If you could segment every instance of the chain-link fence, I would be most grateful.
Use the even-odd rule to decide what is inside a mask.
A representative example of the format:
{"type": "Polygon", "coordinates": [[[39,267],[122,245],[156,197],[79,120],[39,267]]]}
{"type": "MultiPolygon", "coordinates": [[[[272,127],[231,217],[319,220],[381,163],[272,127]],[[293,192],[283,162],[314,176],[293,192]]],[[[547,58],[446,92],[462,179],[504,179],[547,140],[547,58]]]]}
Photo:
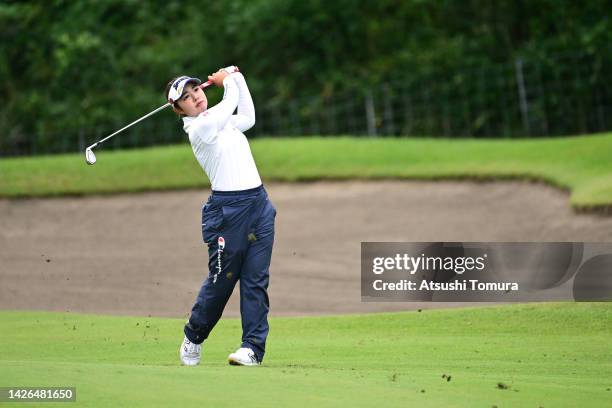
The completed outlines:
{"type": "Polygon", "coordinates": [[[606,59],[583,53],[579,54],[558,55],[554,58],[517,59],[511,63],[486,68],[470,67],[447,76],[437,76],[397,79],[379,84],[364,84],[362,88],[347,90],[326,100],[307,98],[280,106],[267,106],[259,110],[257,134],[274,135],[331,135],[344,134],[357,135],[471,137],[519,137],[568,135],[600,132],[612,129],[612,93],[607,85],[612,79],[612,67],[603,63],[606,59]]]}
{"type": "MultiPolygon", "coordinates": [[[[308,95],[294,99],[290,103],[273,105],[256,95],[257,124],[248,133],[248,137],[318,135],[472,137],[527,137],[583,134],[612,130],[612,92],[607,84],[612,83],[611,49],[605,53],[577,52],[527,59],[519,58],[509,63],[486,67],[470,66],[444,74],[412,75],[408,69],[384,83],[364,83],[361,87],[341,89],[328,97],[315,97],[308,95]]],[[[4,156],[83,151],[86,146],[122,127],[126,123],[115,123],[104,129],[84,129],[75,135],[0,135],[0,155],[4,156]]],[[[168,116],[158,115],[137,125],[106,143],[105,148],[139,147],[187,142],[179,121],[168,120],[168,116]]]]}

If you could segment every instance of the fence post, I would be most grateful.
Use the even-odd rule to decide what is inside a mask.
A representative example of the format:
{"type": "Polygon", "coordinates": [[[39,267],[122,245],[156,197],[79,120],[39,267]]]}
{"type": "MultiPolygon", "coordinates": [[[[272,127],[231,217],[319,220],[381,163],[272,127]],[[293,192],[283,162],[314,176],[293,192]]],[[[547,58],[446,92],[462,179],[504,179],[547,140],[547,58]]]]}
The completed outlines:
{"type": "Polygon", "coordinates": [[[391,91],[388,83],[383,86],[385,102],[384,103],[384,116],[385,132],[388,136],[395,135],[395,126],[393,112],[391,91]]]}
{"type": "Polygon", "coordinates": [[[370,136],[377,137],[376,124],[376,120],[375,111],[372,93],[371,89],[368,88],[365,95],[365,105],[367,125],[367,134],[370,136]]]}
{"type": "Polygon", "coordinates": [[[523,72],[523,61],[520,57],[515,60],[515,72],[517,84],[520,107],[521,115],[523,123],[524,130],[527,136],[531,135],[530,129],[529,118],[529,109],[526,94],[523,72]]]}

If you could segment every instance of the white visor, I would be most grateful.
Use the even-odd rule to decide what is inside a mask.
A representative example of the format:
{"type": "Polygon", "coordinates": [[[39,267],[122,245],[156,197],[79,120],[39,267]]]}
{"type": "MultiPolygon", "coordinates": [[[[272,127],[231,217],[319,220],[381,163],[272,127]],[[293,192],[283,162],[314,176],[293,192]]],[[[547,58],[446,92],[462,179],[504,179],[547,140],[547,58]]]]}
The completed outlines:
{"type": "Polygon", "coordinates": [[[184,92],[185,85],[191,82],[195,83],[197,85],[201,85],[201,80],[197,78],[186,76],[181,76],[174,81],[171,86],[168,95],[168,102],[173,104],[180,99],[184,92]]]}

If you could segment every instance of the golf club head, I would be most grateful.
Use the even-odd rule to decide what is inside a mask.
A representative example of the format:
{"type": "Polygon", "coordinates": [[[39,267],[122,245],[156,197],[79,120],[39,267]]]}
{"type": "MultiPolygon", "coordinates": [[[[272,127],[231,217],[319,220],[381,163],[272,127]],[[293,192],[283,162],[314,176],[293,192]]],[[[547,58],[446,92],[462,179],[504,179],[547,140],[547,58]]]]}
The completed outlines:
{"type": "Polygon", "coordinates": [[[96,163],[96,157],[92,150],[92,147],[88,147],[85,151],[86,161],[88,165],[92,165],[96,163]]]}

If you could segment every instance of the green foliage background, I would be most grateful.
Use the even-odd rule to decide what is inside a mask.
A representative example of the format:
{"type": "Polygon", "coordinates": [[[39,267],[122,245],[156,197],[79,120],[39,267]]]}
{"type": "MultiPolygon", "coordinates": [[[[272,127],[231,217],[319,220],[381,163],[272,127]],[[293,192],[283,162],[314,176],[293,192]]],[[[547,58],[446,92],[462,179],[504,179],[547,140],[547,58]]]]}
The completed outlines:
{"type": "MultiPolygon", "coordinates": [[[[512,61],[518,56],[539,58],[557,53],[580,51],[603,67],[611,62],[612,24],[608,17],[612,8],[609,1],[531,0],[468,1],[446,0],[334,0],[229,0],[225,2],[105,0],[1,1],[0,17],[0,146],[17,145],[37,147],[62,141],[75,146],[79,131],[87,141],[129,122],[163,103],[163,87],[170,78],[181,73],[204,76],[222,66],[237,63],[247,75],[257,104],[285,104],[297,97],[330,98],[340,90],[366,82],[375,84],[390,78],[406,77],[418,82],[424,78],[450,76],[458,67],[477,66],[482,68],[512,61]]],[[[146,123],[141,131],[171,129],[176,125],[164,114],[146,123]]],[[[564,67],[549,65],[545,75],[562,75],[564,67]]],[[[603,80],[596,71],[591,83],[603,80]]]]}

